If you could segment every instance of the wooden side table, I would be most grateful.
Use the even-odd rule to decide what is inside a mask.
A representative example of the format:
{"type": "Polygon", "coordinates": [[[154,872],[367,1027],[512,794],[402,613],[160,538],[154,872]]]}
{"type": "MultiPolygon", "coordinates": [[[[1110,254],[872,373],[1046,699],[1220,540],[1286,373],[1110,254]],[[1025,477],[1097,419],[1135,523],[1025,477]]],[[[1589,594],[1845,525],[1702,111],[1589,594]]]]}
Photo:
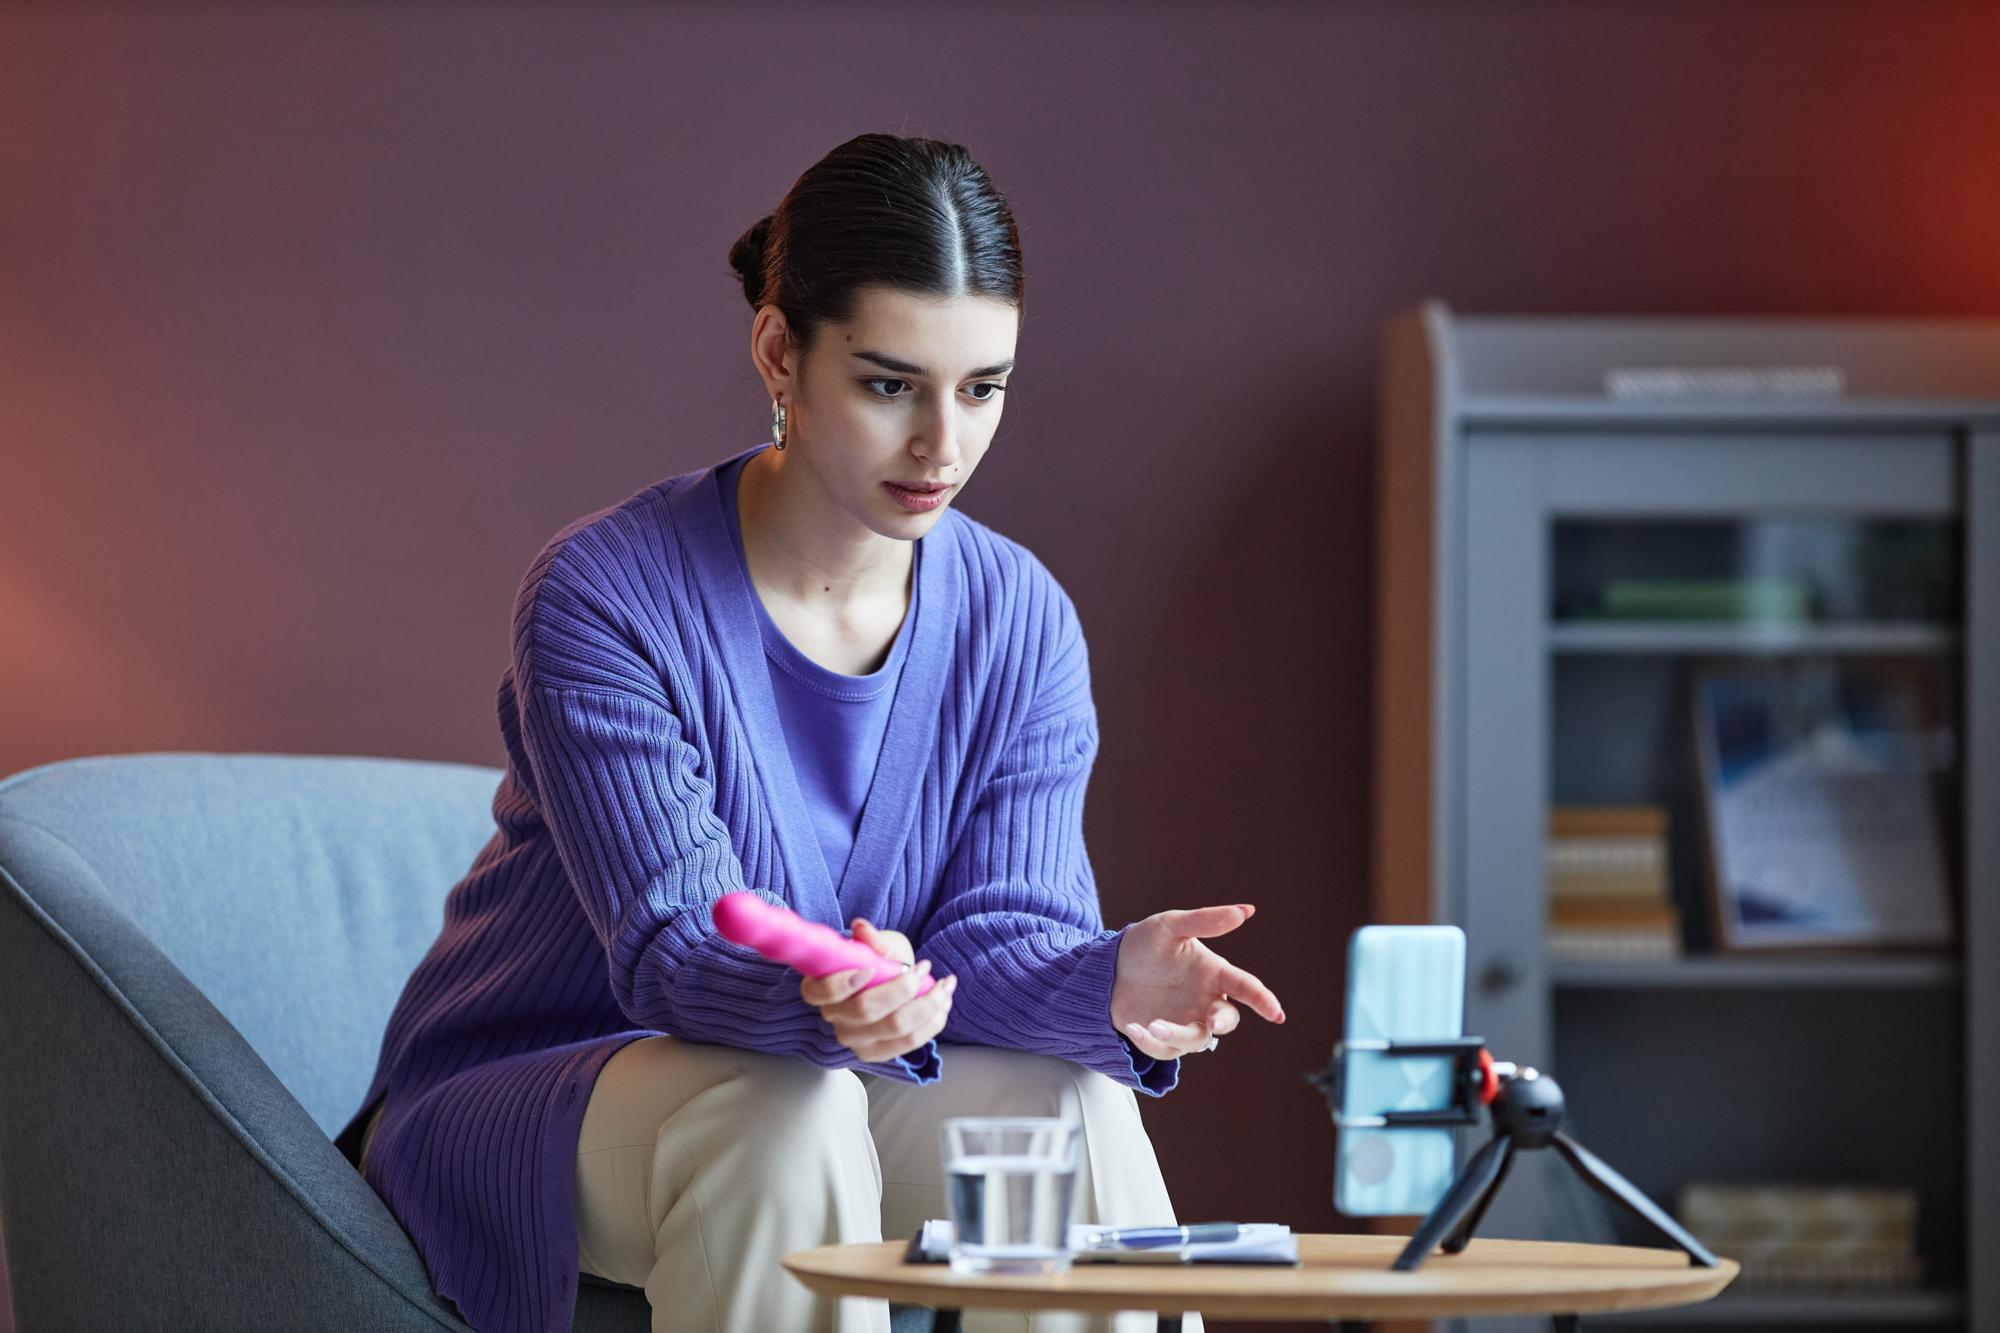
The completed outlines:
{"type": "Polygon", "coordinates": [[[934,1333],[956,1333],[962,1308],[1059,1309],[1093,1312],[1158,1311],[1160,1333],[1180,1330],[1182,1311],[1247,1320],[1322,1319],[1358,1330],[1364,1320],[1549,1313],[1558,1332],[1577,1328],[1582,1314],[1691,1304],[1712,1298],[1734,1278],[1740,1266],[1725,1258],[1714,1268],[1693,1266],[1680,1251],[1653,1248],[1475,1238],[1460,1255],[1433,1254],[1416,1273],[1391,1270],[1408,1237],[1350,1234],[1300,1234],[1300,1266],[1084,1264],[1047,1276],[967,1276],[944,1264],[905,1264],[906,1242],[833,1245],[787,1255],[783,1266],[809,1288],[824,1295],[877,1297],[934,1308],[934,1333]]]}

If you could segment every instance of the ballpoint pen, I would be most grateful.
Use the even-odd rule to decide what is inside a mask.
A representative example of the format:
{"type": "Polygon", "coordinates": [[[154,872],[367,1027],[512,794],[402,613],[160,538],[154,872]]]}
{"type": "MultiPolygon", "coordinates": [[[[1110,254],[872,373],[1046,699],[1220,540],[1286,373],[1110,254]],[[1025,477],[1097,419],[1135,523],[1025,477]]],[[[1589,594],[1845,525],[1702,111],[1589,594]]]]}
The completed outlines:
{"type": "Polygon", "coordinates": [[[1087,1232],[1087,1244],[1092,1247],[1152,1248],[1200,1243],[1222,1243],[1236,1240],[1241,1232],[1239,1224],[1231,1222],[1216,1222],[1181,1226],[1161,1227],[1107,1228],[1087,1232]]]}

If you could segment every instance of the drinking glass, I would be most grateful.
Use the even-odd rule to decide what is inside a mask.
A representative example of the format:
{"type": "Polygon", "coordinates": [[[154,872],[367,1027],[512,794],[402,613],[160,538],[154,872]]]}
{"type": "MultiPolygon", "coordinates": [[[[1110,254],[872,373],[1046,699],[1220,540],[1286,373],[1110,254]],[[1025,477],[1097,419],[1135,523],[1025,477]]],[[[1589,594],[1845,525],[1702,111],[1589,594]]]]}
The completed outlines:
{"type": "Polygon", "coordinates": [[[957,1117],[943,1121],[940,1138],[949,1214],[955,1230],[950,1253],[951,1268],[962,1273],[1048,1273],[1067,1269],[1071,1262],[1066,1240],[1077,1176],[1077,1158],[1081,1137],[1081,1122],[1045,1117],[957,1117]]]}

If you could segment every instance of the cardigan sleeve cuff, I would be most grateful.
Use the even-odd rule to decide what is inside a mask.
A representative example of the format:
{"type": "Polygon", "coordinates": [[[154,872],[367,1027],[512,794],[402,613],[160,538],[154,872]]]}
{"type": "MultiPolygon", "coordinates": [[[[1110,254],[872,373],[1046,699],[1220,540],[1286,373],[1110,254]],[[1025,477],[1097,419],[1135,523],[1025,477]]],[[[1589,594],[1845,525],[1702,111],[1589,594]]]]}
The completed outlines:
{"type": "Polygon", "coordinates": [[[1177,1086],[1180,1060],[1159,1060],[1140,1051],[1112,1025],[1110,1003],[1118,956],[1127,928],[1121,928],[1084,947],[1073,993],[1091,996],[1091,1013],[1079,1025],[1080,1031],[1102,1036],[1077,1061],[1150,1096],[1159,1097],[1177,1086]]]}
{"type": "Polygon", "coordinates": [[[1156,1097],[1162,1096],[1177,1085],[1181,1059],[1161,1060],[1146,1054],[1133,1045],[1128,1038],[1120,1035],[1119,1039],[1130,1061],[1131,1071],[1130,1077],[1124,1080],[1142,1092],[1156,1097]]]}
{"type": "Polygon", "coordinates": [[[936,1082],[941,1076],[941,1059],[936,1038],[931,1038],[918,1049],[868,1067],[882,1070],[886,1074],[920,1085],[936,1082]]]}
{"type": "Polygon", "coordinates": [[[937,1040],[932,1037],[923,1047],[886,1060],[867,1062],[859,1060],[849,1048],[838,1044],[833,1059],[819,1061],[823,1067],[834,1069],[848,1069],[895,1080],[921,1085],[937,1082],[941,1078],[942,1066],[937,1040]]]}

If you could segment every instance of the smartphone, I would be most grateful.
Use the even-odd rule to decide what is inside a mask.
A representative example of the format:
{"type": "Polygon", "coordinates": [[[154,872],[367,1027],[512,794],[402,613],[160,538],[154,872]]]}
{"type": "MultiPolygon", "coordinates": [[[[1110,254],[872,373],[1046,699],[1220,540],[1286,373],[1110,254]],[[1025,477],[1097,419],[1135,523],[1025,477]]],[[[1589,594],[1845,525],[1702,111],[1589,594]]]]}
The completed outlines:
{"type": "Polygon", "coordinates": [[[1374,926],[1359,928],[1351,937],[1341,1069],[1340,1123],[1337,1131],[1335,1207],[1349,1216],[1426,1215],[1437,1205],[1454,1180],[1454,1130],[1448,1126],[1365,1127],[1348,1122],[1378,1117],[1389,1111],[1442,1110],[1451,1106],[1454,1062],[1449,1056],[1396,1057],[1365,1047],[1372,1042],[1462,1037],[1466,946],[1463,931],[1455,926],[1374,926]]]}

